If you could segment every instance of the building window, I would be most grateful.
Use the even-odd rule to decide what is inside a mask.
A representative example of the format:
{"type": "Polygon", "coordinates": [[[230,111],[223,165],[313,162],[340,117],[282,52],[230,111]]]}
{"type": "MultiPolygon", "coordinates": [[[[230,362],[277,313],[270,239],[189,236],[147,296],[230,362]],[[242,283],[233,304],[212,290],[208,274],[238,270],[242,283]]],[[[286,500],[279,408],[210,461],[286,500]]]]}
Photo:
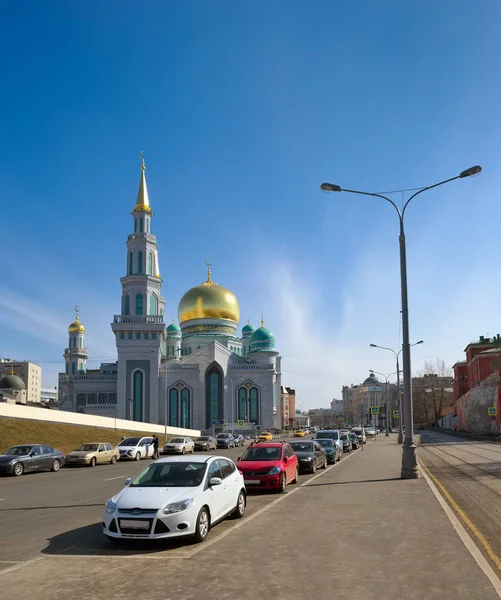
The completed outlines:
{"type": "Polygon", "coordinates": [[[80,363],[79,370],[81,374],[83,371],[83,363],[80,363]]]}
{"type": "Polygon", "coordinates": [[[147,217],[146,222],[146,232],[149,233],[150,231],[150,221],[147,217]]]}
{"type": "Polygon", "coordinates": [[[133,373],[133,420],[138,421],[142,421],[143,407],[143,388],[144,376],[143,371],[137,370],[133,373]]]}
{"type": "Polygon", "coordinates": [[[140,228],[140,232],[143,232],[144,228],[144,219],[142,216],[140,219],[140,224],[139,222],[140,228]]]}
{"type": "Polygon", "coordinates": [[[144,252],[140,251],[138,253],[138,273],[141,274],[143,273],[143,253],[144,252]]]}
{"type": "Polygon", "coordinates": [[[150,252],[148,254],[148,273],[149,275],[153,275],[153,254],[154,253],[150,252]]]}
{"type": "Polygon", "coordinates": [[[173,427],[178,427],[178,391],[176,388],[172,388],[169,392],[169,425],[173,427]]]}
{"type": "Polygon", "coordinates": [[[66,367],[65,372],[67,376],[69,373],[69,365],[70,364],[66,363],[66,367]]]}
{"type": "Polygon", "coordinates": [[[131,251],[129,254],[129,266],[128,271],[129,275],[133,274],[133,254],[131,251]]]}
{"type": "Polygon", "coordinates": [[[211,428],[213,420],[219,420],[223,418],[223,406],[222,401],[223,397],[222,388],[222,380],[223,378],[221,369],[215,364],[209,368],[206,374],[206,427],[211,428]]]}
{"type": "Polygon", "coordinates": [[[133,334],[132,332],[128,332],[128,340],[132,340],[133,338],[133,334]]]}
{"type": "Polygon", "coordinates": [[[129,315],[130,313],[130,298],[128,294],[124,296],[123,301],[123,315],[129,315]]]}
{"type": "Polygon", "coordinates": [[[76,371],[76,363],[73,362],[72,365],[72,375],[75,375],[76,371]]]}
{"type": "Polygon", "coordinates": [[[83,348],[83,338],[80,337],[79,340],[80,344],[80,348],[83,348]]]}
{"type": "Polygon", "coordinates": [[[181,427],[186,428],[190,428],[190,390],[187,388],[183,388],[181,391],[181,427]]]}
{"type": "Polygon", "coordinates": [[[148,332],[145,332],[144,335],[144,340],[148,340],[149,339],[149,335],[148,332]]]}
{"type": "Polygon", "coordinates": [[[157,340],[157,334],[156,332],[152,332],[151,337],[152,340],[157,340]]]}
{"type": "Polygon", "coordinates": [[[251,388],[249,393],[250,407],[249,413],[250,421],[257,424],[259,423],[259,392],[257,387],[251,388]]]}
{"type": "Polygon", "coordinates": [[[120,335],[120,340],[124,340],[125,339],[125,335],[124,332],[121,332],[120,335]]]}
{"type": "Polygon", "coordinates": [[[247,390],[241,386],[238,391],[238,412],[237,412],[239,420],[246,420],[247,414],[246,416],[247,410],[247,390]]]}
{"type": "Polygon", "coordinates": [[[141,294],[137,294],[135,300],[135,313],[138,317],[143,315],[143,295],[141,294]]]}
{"type": "Polygon", "coordinates": [[[156,315],[156,299],[155,295],[152,294],[149,299],[149,309],[148,314],[151,315],[156,315]]]}
{"type": "Polygon", "coordinates": [[[140,332],[136,332],[136,340],[140,340],[141,338],[141,334],[140,332]]]}

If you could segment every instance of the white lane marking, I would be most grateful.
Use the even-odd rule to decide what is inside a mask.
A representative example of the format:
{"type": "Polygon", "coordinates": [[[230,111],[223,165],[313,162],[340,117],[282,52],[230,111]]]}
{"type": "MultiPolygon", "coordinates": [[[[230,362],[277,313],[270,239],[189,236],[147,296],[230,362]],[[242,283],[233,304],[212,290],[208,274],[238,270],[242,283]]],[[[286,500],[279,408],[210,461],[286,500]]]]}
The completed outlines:
{"type": "Polygon", "coordinates": [[[4,560],[0,560],[0,564],[18,564],[23,561],[12,561],[4,560]]]}
{"type": "Polygon", "coordinates": [[[14,566],[1,570],[0,571],[0,576],[17,570],[21,568],[25,568],[27,566],[35,563],[45,559],[45,557],[38,557],[33,559],[19,563],[14,566]]]}
{"type": "Polygon", "coordinates": [[[116,477],[110,478],[103,480],[106,481],[110,481],[120,479],[124,479],[128,476],[120,476],[116,477]]]}
{"type": "Polygon", "coordinates": [[[6,500],[4,499],[0,499],[0,502],[6,500]]]}
{"type": "Polygon", "coordinates": [[[421,466],[419,466],[420,471],[451,523],[459,537],[478,565],[492,584],[499,597],[501,598],[501,581],[482,554],[461,523],[440,493],[433,482],[421,466]]]}

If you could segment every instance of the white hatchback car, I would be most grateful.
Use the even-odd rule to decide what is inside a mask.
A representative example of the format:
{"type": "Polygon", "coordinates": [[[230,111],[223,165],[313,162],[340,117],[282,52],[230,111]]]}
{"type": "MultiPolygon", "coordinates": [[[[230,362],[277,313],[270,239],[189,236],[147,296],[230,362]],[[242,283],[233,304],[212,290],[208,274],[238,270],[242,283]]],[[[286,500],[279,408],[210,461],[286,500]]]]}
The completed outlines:
{"type": "Polygon", "coordinates": [[[194,453],[194,442],[191,437],[175,437],[170,440],[165,445],[164,443],[163,452],[165,454],[179,454],[194,453]]]}
{"type": "Polygon", "coordinates": [[[246,505],[246,494],[243,476],[229,458],[217,456],[195,455],[190,457],[174,457],[162,458],[150,464],[133,479],[126,480],[126,487],[106,502],[103,520],[103,532],[110,539],[150,539],[171,538],[190,535],[198,542],[205,541],[211,527],[229,515],[239,518],[244,516],[246,505]]]}
{"type": "Polygon", "coordinates": [[[120,459],[138,460],[152,456],[154,451],[153,442],[153,437],[128,437],[130,438],[125,438],[117,445],[120,455],[120,459]]]}

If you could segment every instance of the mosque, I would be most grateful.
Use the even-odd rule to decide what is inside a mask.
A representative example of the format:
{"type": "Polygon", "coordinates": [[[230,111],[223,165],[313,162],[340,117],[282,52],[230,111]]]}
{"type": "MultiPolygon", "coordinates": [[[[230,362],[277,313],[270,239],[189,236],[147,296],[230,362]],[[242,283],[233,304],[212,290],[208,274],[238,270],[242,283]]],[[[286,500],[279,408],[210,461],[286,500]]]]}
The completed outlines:
{"type": "Polygon", "coordinates": [[[85,329],[76,307],[75,321],[68,327],[69,341],[64,353],[65,373],[59,373],[59,409],[64,410],[207,431],[218,431],[238,422],[246,428],[280,427],[280,415],[277,409],[281,387],[281,359],[275,348],[275,337],[261,319],[260,327],[255,329],[249,322],[243,326],[239,338],[240,307],[235,294],[212,280],[211,266],[208,262],[206,280],[187,291],[178,303],[178,323],[165,324],[165,300],[161,294],[162,279],[160,275],[156,236],[152,232],[153,215],[149,200],[143,158],[137,202],[132,212],[133,232],[127,236],[126,274],[120,279],[122,288],[121,314],[114,315],[111,325],[117,348],[117,362],[101,364],[99,369],[87,370],[88,353],[85,344],[85,329]]]}

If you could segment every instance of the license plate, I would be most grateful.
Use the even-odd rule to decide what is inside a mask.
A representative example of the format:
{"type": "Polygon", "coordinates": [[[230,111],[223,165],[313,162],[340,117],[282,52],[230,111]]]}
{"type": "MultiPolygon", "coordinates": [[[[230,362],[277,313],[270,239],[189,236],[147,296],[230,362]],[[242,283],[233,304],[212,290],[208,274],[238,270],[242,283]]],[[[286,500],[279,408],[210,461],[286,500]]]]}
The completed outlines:
{"type": "Polygon", "coordinates": [[[120,520],[120,526],[125,528],[143,530],[148,530],[150,526],[150,525],[149,521],[139,520],[122,520],[124,519],[120,520]]]}
{"type": "Polygon", "coordinates": [[[260,480],[256,480],[252,479],[252,480],[245,479],[245,483],[246,485],[248,484],[253,485],[257,485],[261,483],[260,480]]]}

